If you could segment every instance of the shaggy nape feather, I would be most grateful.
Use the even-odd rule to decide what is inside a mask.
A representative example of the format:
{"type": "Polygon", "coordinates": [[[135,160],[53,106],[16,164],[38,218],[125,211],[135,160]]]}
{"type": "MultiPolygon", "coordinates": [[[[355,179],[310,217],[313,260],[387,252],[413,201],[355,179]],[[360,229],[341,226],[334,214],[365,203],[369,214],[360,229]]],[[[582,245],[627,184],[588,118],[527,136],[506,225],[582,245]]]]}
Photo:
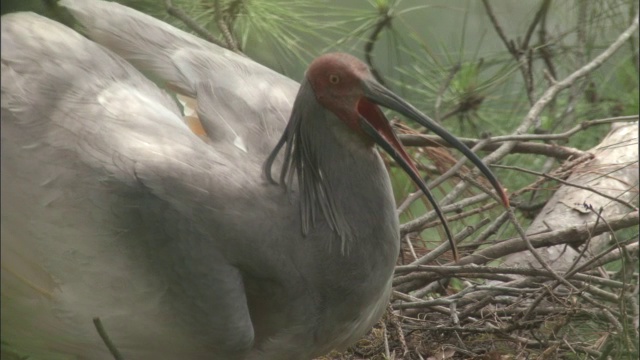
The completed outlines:
{"type": "MultiPolygon", "coordinates": [[[[273,184],[277,184],[272,175],[272,168],[276,158],[286,143],[284,150],[284,157],[279,178],[280,185],[292,196],[294,176],[298,181],[302,233],[305,237],[312,228],[316,226],[315,219],[319,208],[328,225],[341,239],[341,250],[344,254],[348,249],[347,245],[352,237],[352,231],[344,216],[339,216],[330,184],[326,181],[316,155],[316,151],[308,135],[302,129],[303,112],[305,108],[305,104],[297,104],[298,100],[306,97],[298,95],[293,110],[286,128],[278,142],[264,163],[263,171],[267,180],[273,184]]],[[[310,91],[310,87],[302,85],[300,91],[310,91]]]]}

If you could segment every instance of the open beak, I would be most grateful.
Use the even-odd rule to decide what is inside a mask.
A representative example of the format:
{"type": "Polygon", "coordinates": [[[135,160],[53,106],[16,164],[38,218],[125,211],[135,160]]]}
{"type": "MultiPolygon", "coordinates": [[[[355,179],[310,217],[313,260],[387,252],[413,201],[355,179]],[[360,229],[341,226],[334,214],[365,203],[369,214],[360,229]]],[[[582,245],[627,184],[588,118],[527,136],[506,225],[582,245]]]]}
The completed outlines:
{"type": "Polygon", "coordinates": [[[425,184],[415,166],[393,131],[389,122],[381,111],[375,104],[380,105],[395,111],[415,121],[435,133],[461,152],[473,163],[477,166],[486,177],[494,188],[505,206],[509,206],[508,197],[492,172],[470,149],[437,123],[395,94],[374,80],[363,80],[365,96],[359,100],[357,108],[360,118],[359,124],[362,130],[368,135],[395,160],[412,179],[427,197],[442,222],[450,242],[455,259],[457,260],[457,253],[454,242],[445,218],[432,195],[425,184]]]}

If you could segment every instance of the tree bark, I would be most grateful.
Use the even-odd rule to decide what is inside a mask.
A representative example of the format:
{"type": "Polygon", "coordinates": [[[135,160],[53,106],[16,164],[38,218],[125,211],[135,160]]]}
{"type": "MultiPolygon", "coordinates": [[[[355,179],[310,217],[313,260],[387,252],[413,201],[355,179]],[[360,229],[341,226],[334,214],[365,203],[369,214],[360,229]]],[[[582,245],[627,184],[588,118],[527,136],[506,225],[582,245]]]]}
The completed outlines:
{"type": "MultiPolygon", "coordinates": [[[[601,143],[589,151],[594,154],[594,158],[575,168],[574,172],[567,180],[568,182],[590,188],[630,204],[637,209],[639,176],[638,163],[638,123],[614,123],[611,131],[601,143]]],[[[602,196],[589,190],[562,184],[526,231],[527,235],[556,230],[597,220],[600,209],[601,222],[614,215],[619,215],[633,211],[631,207],[602,196]]],[[[562,271],[568,269],[579,254],[579,250],[563,245],[537,249],[541,256],[553,269],[562,271]]],[[[512,254],[504,258],[503,266],[531,266],[537,268],[542,267],[529,251],[512,254]]],[[[587,252],[594,254],[609,244],[611,239],[611,233],[606,233],[589,240],[587,252]]]]}

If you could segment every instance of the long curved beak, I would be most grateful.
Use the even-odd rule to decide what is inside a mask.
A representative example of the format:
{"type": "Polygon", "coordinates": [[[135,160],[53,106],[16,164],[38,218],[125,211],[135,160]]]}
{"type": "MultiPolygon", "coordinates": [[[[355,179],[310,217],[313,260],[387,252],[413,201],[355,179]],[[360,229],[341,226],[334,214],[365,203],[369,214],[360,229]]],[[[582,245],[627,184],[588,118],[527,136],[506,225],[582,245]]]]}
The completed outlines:
{"type": "Polygon", "coordinates": [[[366,98],[380,105],[395,111],[415,121],[435,133],[461,152],[485,175],[500,197],[505,207],[509,207],[509,200],[507,195],[498,180],[489,168],[483,163],[481,159],[464,144],[440,125],[395,94],[377,82],[369,80],[365,82],[366,98]]]}
{"type": "Polygon", "coordinates": [[[383,113],[375,104],[394,110],[415,121],[438,135],[465,155],[471,162],[475,164],[486,177],[499,195],[505,207],[509,207],[509,199],[496,177],[480,158],[454,136],[434,121],[398,96],[374,80],[363,80],[365,93],[358,103],[358,112],[360,116],[359,126],[368,135],[395,160],[412,179],[428,198],[442,222],[450,242],[454,255],[457,261],[457,251],[445,219],[432,195],[429,191],[415,166],[400,143],[383,113]]]}

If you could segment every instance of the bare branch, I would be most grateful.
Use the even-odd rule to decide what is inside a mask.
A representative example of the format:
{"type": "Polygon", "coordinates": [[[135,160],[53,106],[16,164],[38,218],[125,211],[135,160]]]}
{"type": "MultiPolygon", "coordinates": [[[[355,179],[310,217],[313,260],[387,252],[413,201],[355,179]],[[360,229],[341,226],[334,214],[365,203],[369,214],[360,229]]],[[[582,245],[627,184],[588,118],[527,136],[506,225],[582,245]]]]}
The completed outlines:
{"type": "MultiPolygon", "coordinates": [[[[533,124],[550,101],[561,91],[572,85],[578,79],[590,73],[599,67],[609,58],[634,34],[638,27],[638,16],[637,14],[631,25],[604,51],[590,62],[547,89],[535,104],[531,108],[521,124],[515,131],[516,135],[524,134],[533,124]]],[[[510,141],[505,143],[497,150],[483,160],[487,163],[493,163],[507,155],[516,145],[514,141],[510,141]]]]}
{"type": "Polygon", "coordinates": [[[110,339],[99,317],[95,317],[93,320],[94,325],[99,335],[110,352],[115,360],[124,360],[122,355],[110,339]]]}
{"type": "Polygon", "coordinates": [[[204,39],[216,45],[220,46],[224,48],[229,48],[221,42],[212,34],[203,27],[199,25],[196,21],[189,17],[184,11],[177,7],[172,4],[172,0],[165,0],[165,6],[168,13],[182,21],[186,26],[197,34],[204,39]]]}
{"type": "MultiPolygon", "coordinates": [[[[627,207],[632,210],[638,210],[637,207],[625,201],[615,197],[606,194],[597,190],[592,187],[578,184],[567,181],[551,175],[530,170],[524,168],[511,166],[493,165],[494,167],[508,169],[513,169],[522,172],[544,177],[548,179],[553,180],[565,185],[589,191],[608,199],[621,204],[627,207]]],[[[634,163],[629,165],[638,165],[635,161],[634,163]]],[[[620,164],[623,166],[628,166],[628,165],[620,164]]]]}
{"type": "Polygon", "coordinates": [[[220,0],[214,0],[214,8],[215,18],[216,24],[227,44],[227,48],[237,53],[241,52],[237,43],[237,42],[232,34],[231,30],[228,25],[224,20],[223,11],[220,5],[220,0]]]}

